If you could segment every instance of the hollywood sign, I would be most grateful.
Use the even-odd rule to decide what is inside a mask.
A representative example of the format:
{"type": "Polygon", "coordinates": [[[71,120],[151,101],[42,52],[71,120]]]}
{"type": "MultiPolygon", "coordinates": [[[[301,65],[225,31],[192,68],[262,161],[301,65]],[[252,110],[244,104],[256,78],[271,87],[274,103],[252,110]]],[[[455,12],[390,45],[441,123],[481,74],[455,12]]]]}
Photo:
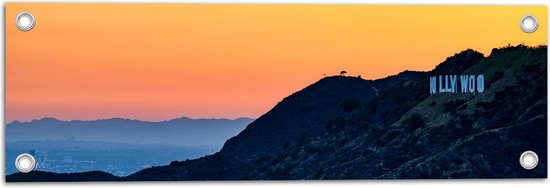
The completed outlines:
{"type": "Polygon", "coordinates": [[[484,90],[484,75],[439,75],[430,77],[430,96],[438,93],[468,93],[473,94],[482,93],[484,90]]]}

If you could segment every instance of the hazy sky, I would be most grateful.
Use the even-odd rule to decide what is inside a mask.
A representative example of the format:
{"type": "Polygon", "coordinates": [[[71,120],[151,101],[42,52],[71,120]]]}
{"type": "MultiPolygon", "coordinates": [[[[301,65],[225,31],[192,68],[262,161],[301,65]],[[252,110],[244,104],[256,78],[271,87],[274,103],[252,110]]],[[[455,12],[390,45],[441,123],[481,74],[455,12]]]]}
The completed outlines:
{"type": "Polygon", "coordinates": [[[148,120],[164,120],[182,116],[195,117],[259,117],[285,97],[322,78],[324,74],[333,75],[344,69],[351,75],[360,75],[364,78],[373,79],[395,74],[405,70],[429,70],[449,56],[471,47],[487,55],[493,47],[523,43],[530,45],[547,44],[547,9],[542,6],[391,6],[331,5],[251,5],[119,4],[69,4],[55,3],[41,4],[7,3],[6,11],[6,121],[18,120],[26,121],[47,116],[63,119],[92,119],[118,117],[148,120]],[[33,31],[21,32],[15,28],[15,16],[22,11],[32,12],[38,21],[33,31]],[[519,27],[519,19],[526,14],[534,14],[542,24],[534,34],[524,34],[519,27]]]}

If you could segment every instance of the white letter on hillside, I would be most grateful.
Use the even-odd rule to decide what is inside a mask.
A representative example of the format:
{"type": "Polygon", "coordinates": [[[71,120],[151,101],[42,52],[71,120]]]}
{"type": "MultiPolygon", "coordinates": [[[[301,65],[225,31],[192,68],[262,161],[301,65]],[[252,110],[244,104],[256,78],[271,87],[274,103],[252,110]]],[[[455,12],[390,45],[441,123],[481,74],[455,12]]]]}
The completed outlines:
{"type": "Polygon", "coordinates": [[[468,76],[462,75],[460,76],[461,80],[461,89],[462,93],[467,93],[468,87],[468,76]]]}

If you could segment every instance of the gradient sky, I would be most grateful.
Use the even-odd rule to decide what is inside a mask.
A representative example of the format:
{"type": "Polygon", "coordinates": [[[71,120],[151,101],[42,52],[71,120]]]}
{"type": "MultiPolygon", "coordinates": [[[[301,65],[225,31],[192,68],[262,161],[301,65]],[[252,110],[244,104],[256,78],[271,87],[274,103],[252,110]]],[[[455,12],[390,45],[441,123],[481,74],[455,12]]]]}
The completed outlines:
{"type": "Polygon", "coordinates": [[[65,120],[74,119],[93,119],[117,117],[155,121],[185,116],[195,118],[215,118],[259,117],[285,97],[322,78],[324,74],[333,75],[344,69],[351,75],[360,75],[364,78],[373,79],[395,74],[405,70],[430,70],[447,57],[470,47],[487,55],[492,48],[512,44],[538,45],[547,43],[547,8],[543,6],[440,6],[324,5],[242,5],[158,4],[6,3],[6,121],[25,121],[45,117],[54,117],[65,120]],[[16,29],[14,21],[17,14],[23,11],[32,12],[38,21],[33,31],[23,32],[16,29]],[[519,19],[527,13],[538,17],[540,24],[538,31],[532,34],[524,34],[519,27],[519,19]]]}

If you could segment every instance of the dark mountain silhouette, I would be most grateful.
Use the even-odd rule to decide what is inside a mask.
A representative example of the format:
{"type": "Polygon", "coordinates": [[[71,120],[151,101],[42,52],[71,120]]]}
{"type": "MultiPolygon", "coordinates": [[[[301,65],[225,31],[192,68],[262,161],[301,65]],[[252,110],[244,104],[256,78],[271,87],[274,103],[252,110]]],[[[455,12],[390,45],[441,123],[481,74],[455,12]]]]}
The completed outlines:
{"type": "Polygon", "coordinates": [[[229,138],[236,135],[246,127],[254,119],[246,118],[239,118],[234,120],[226,119],[192,119],[183,117],[167,121],[153,122],[117,118],[100,120],[86,121],[75,120],[71,121],[62,121],[52,118],[45,118],[28,122],[21,122],[15,121],[6,125],[6,142],[32,141],[49,140],[68,140],[95,141],[117,143],[146,144],[189,145],[220,146],[229,138]]]}
{"type": "Polygon", "coordinates": [[[39,171],[34,171],[27,174],[23,174],[21,173],[10,175],[10,181],[15,182],[41,181],[73,182],[74,181],[96,181],[99,179],[102,181],[120,181],[121,178],[108,173],[99,171],[95,171],[76,173],[66,174],[68,173],[55,173],[39,171]]]}
{"type": "MultiPolygon", "coordinates": [[[[174,161],[169,165],[145,169],[120,179],[129,181],[158,180],[228,180],[251,179],[351,179],[466,178],[543,178],[547,176],[547,136],[547,88],[547,46],[533,48],[520,45],[494,49],[488,58],[473,50],[466,50],[448,58],[433,70],[428,72],[407,71],[378,80],[365,80],[353,77],[337,76],[325,78],[285,98],[272,109],[245,128],[241,133],[227,141],[220,152],[194,160],[174,161]],[[429,76],[441,74],[483,74],[485,78],[485,92],[477,94],[429,94],[429,76]],[[537,152],[540,160],[536,169],[526,171],[518,164],[518,158],[525,149],[537,152]]],[[[7,177],[8,181],[28,180],[33,181],[56,181],[51,174],[45,175],[30,173],[29,175],[15,174],[7,177]]],[[[75,174],[63,174],[63,179],[74,178],[75,174]]]]}

